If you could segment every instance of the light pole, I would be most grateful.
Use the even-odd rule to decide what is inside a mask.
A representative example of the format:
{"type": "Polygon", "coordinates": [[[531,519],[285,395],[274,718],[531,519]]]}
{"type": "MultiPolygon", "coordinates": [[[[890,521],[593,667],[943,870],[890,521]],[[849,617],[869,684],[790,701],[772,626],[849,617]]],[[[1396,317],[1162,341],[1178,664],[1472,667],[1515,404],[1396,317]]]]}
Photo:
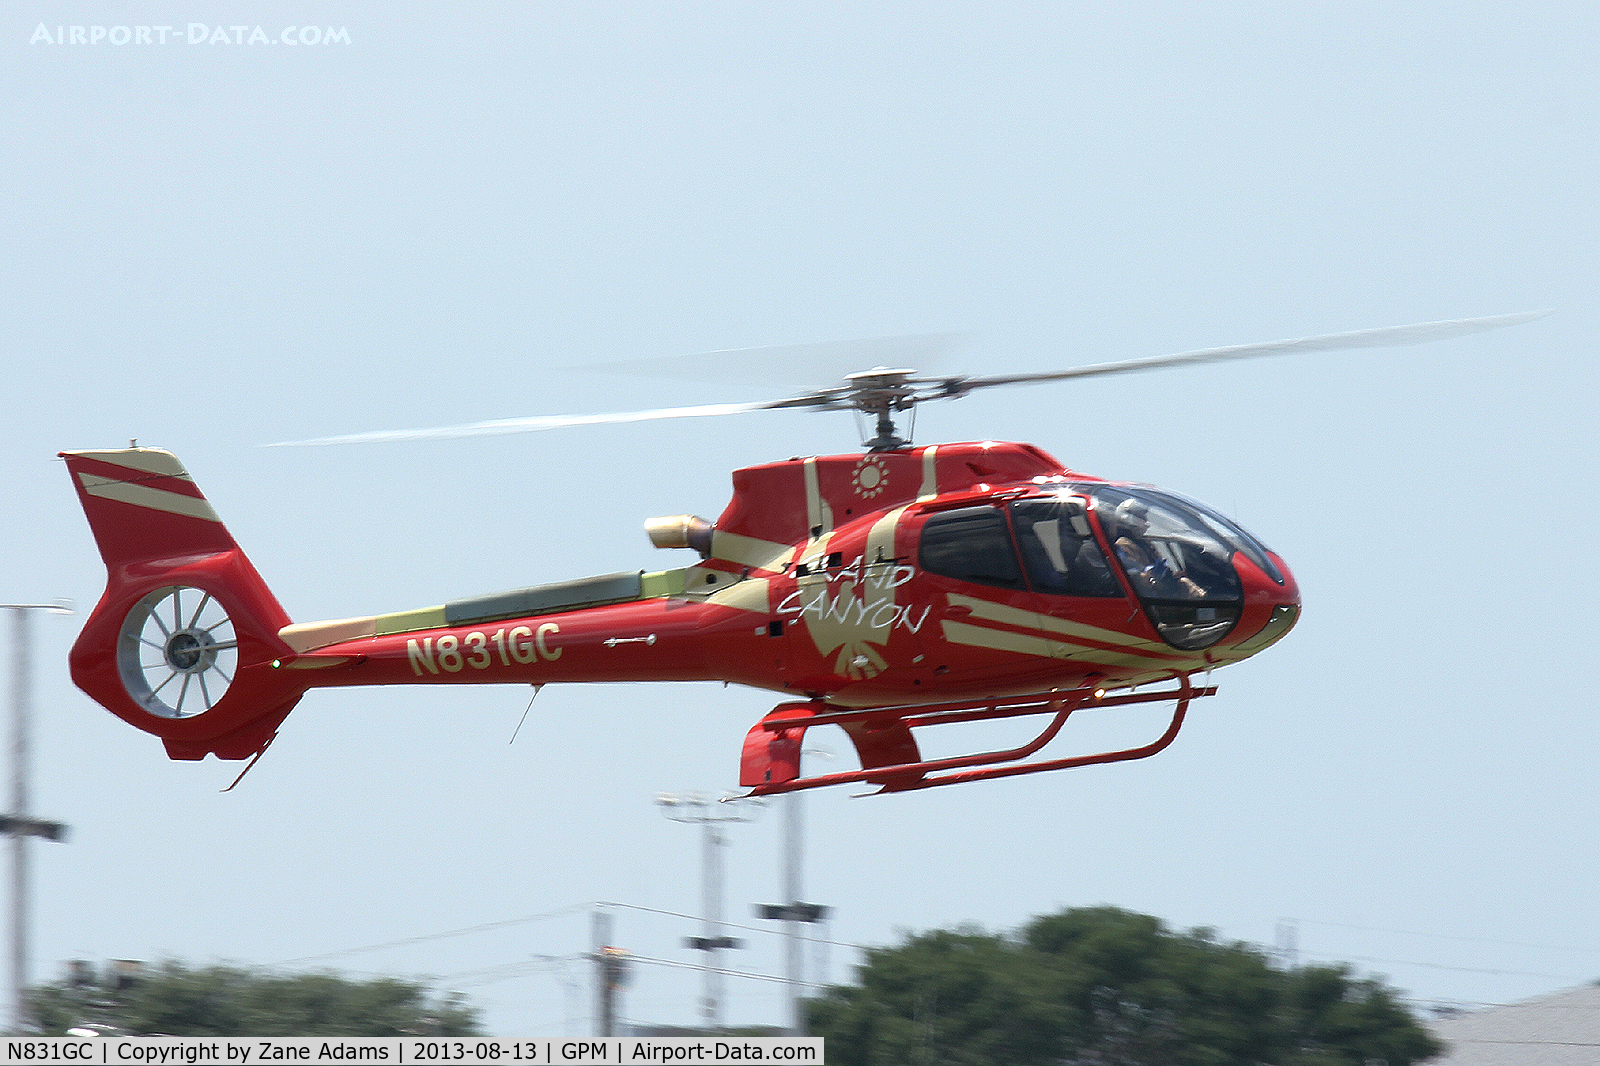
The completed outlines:
{"type": "Polygon", "coordinates": [[[70,608],[62,603],[45,604],[0,604],[12,613],[13,626],[12,671],[12,780],[10,813],[0,816],[0,830],[11,837],[11,936],[12,1032],[21,1033],[27,1021],[26,998],[28,950],[28,866],[27,837],[36,836],[55,841],[64,839],[66,828],[62,823],[33,818],[29,813],[28,773],[31,667],[29,612],[36,610],[71,614],[70,608]]]}
{"type": "Polygon", "coordinates": [[[720,801],[714,801],[697,792],[682,794],[661,793],[656,802],[668,818],[680,822],[701,824],[703,830],[702,873],[702,936],[685,938],[685,945],[707,953],[701,1011],[705,1029],[714,1031],[722,1028],[721,1005],[723,983],[717,954],[722,950],[741,947],[739,939],[722,935],[722,868],[720,850],[728,841],[719,828],[726,823],[751,821],[760,807],[747,812],[739,798],[726,796],[720,801]]]}

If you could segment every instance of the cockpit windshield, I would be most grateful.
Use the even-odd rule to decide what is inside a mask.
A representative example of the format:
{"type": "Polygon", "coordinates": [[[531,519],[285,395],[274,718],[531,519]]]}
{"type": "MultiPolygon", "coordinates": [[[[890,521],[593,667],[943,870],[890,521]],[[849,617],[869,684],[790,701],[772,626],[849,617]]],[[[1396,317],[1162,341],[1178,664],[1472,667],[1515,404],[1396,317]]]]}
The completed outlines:
{"type": "Polygon", "coordinates": [[[1241,553],[1280,585],[1284,579],[1259,541],[1213,510],[1177,494],[1151,488],[1078,483],[1072,490],[1090,497],[1112,553],[1164,639],[1175,646],[1190,650],[1207,647],[1222,639],[1239,620],[1244,591],[1232,558],[1241,553]]]}
{"type": "Polygon", "coordinates": [[[1200,518],[1175,500],[1147,490],[1107,487],[1096,490],[1096,510],[1113,552],[1141,598],[1165,600],[1239,600],[1243,594],[1238,576],[1231,563],[1234,548],[1200,518]]]}

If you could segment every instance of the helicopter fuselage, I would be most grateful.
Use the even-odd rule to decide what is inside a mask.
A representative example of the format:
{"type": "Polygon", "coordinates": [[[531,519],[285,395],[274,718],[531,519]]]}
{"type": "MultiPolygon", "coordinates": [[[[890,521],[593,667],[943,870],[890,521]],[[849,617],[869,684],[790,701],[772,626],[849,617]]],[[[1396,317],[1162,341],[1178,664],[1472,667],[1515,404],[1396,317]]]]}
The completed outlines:
{"type": "Polygon", "coordinates": [[[1114,688],[1210,669],[1251,656],[1283,635],[1298,617],[1299,592],[1283,561],[1216,513],[1170,494],[1075,474],[1033,446],[984,441],[854,455],[800,458],[735,471],[733,499],[702,542],[705,557],[697,566],[526,589],[397,614],[286,627],[280,634],[295,652],[278,660],[313,686],[362,684],[713,680],[737,683],[854,708],[1017,695],[1089,683],[1114,688]],[[1118,514],[1130,505],[1143,511],[1146,525],[1135,543],[1118,514]]]}
{"type": "MultiPolygon", "coordinates": [[[[1253,655],[1284,635],[1299,616],[1299,592],[1283,561],[1224,516],[1172,493],[1079,475],[1029,444],[980,442],[795,459],[735,471],[733,498],[715,524],[689,515],[646,523],[658,546],[694,548],[700,561],[672,570],[627,572],[518,589],[409,611],[293,624],[175,456],[155,448],[63,453],[108,569],[108,586],[72,650],[72,672],[80,687],[122,719],[161,738],[173,759],[248,758],[262,752],[304,693],[313,688],[405,684],[721,681],[782,693],[787,699],[746,738],[740,781],[765,792],[804,787],[793,753],[797,716],[844,725],[863,760],[854,777],[899,789],[1020,771],[970,766],[1001,760],[993,754],[966,758],[954,775],[930,779],[910,730],[944,721],[1045,713],[1047,737],[1078,707],[1171,698],[1177,708],[1164,747],[1193,694],[1189,676],[1253,655]],[[1109,693],[1165,679],[1179,686],[1170,696],[1109,693]]],[[[1159,747],[1093,757],[1139,758],[1159,747]]]]}

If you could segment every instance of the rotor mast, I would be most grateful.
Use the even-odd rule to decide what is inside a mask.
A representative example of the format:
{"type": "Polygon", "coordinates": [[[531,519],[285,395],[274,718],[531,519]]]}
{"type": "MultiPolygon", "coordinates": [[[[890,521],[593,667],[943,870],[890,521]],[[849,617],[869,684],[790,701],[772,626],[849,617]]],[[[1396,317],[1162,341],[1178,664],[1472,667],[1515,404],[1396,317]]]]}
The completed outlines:
{"type": "Polygon", "coordinates": [[[910,445],[911,439],[899,437],[893,413],[913,409],[918,398],[911,380],[915,370],[879,368],[847,375],[851,404],[858,410],[875,417],[875,436],[862,443],[871,452],[898,450],[910,445]]]}

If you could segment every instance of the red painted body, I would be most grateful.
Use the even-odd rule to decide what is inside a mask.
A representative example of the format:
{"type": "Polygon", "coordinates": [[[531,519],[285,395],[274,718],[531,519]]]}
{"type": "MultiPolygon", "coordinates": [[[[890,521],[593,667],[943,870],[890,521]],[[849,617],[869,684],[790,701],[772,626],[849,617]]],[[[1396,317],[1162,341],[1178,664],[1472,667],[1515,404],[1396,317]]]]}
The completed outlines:
{"type": "MultiPolygon", "coordinates": [[[[948,721],[1049,714],[1048,738],[1083,705],[1146,701],[1151,695],[1109,696],[1105,693],[1171,679],[1175,730],[1192,695],[1188,676],[1243,659],[1282,637],[1298,615],[1299,592],[1282,561],[1212,511],[1076,473],[1031,445],[985,442],[790,460],[735,471],[732,500],[710,530],[700,563],[676,570],[541,587],[397,615],[294,626],[173,456],[149,449],[64,453],[108,569],[108,587],[72,653],[73,677],[87,693],[125,720],[162,738],[173,758],[245,758],[260,752],[303,693],[312,688],[358,685],[722,680],[784,694],[785,702],[747,737],[740,779],[759,793],[834,782],[800,777],[797,738],[810,723],[837,724],[853,738],[864,768],[853,777],[894,789],[995,775],[972,767],[1025,756],[938,766],[922,761],[910,729],[948,721]],[[1143,543],[1169,557],[1137,570],[1126,545],[1129,524],[1147,504],[1172,527],[1143,543]],[[206,628],[213,601],[228,613],[227,628],[206,628]],[[191,680],[205,697],[187,702],[191,680]]],[[[1006,768],[1006,774],[1151,754],[1135,750],[1006,768]]]]}

